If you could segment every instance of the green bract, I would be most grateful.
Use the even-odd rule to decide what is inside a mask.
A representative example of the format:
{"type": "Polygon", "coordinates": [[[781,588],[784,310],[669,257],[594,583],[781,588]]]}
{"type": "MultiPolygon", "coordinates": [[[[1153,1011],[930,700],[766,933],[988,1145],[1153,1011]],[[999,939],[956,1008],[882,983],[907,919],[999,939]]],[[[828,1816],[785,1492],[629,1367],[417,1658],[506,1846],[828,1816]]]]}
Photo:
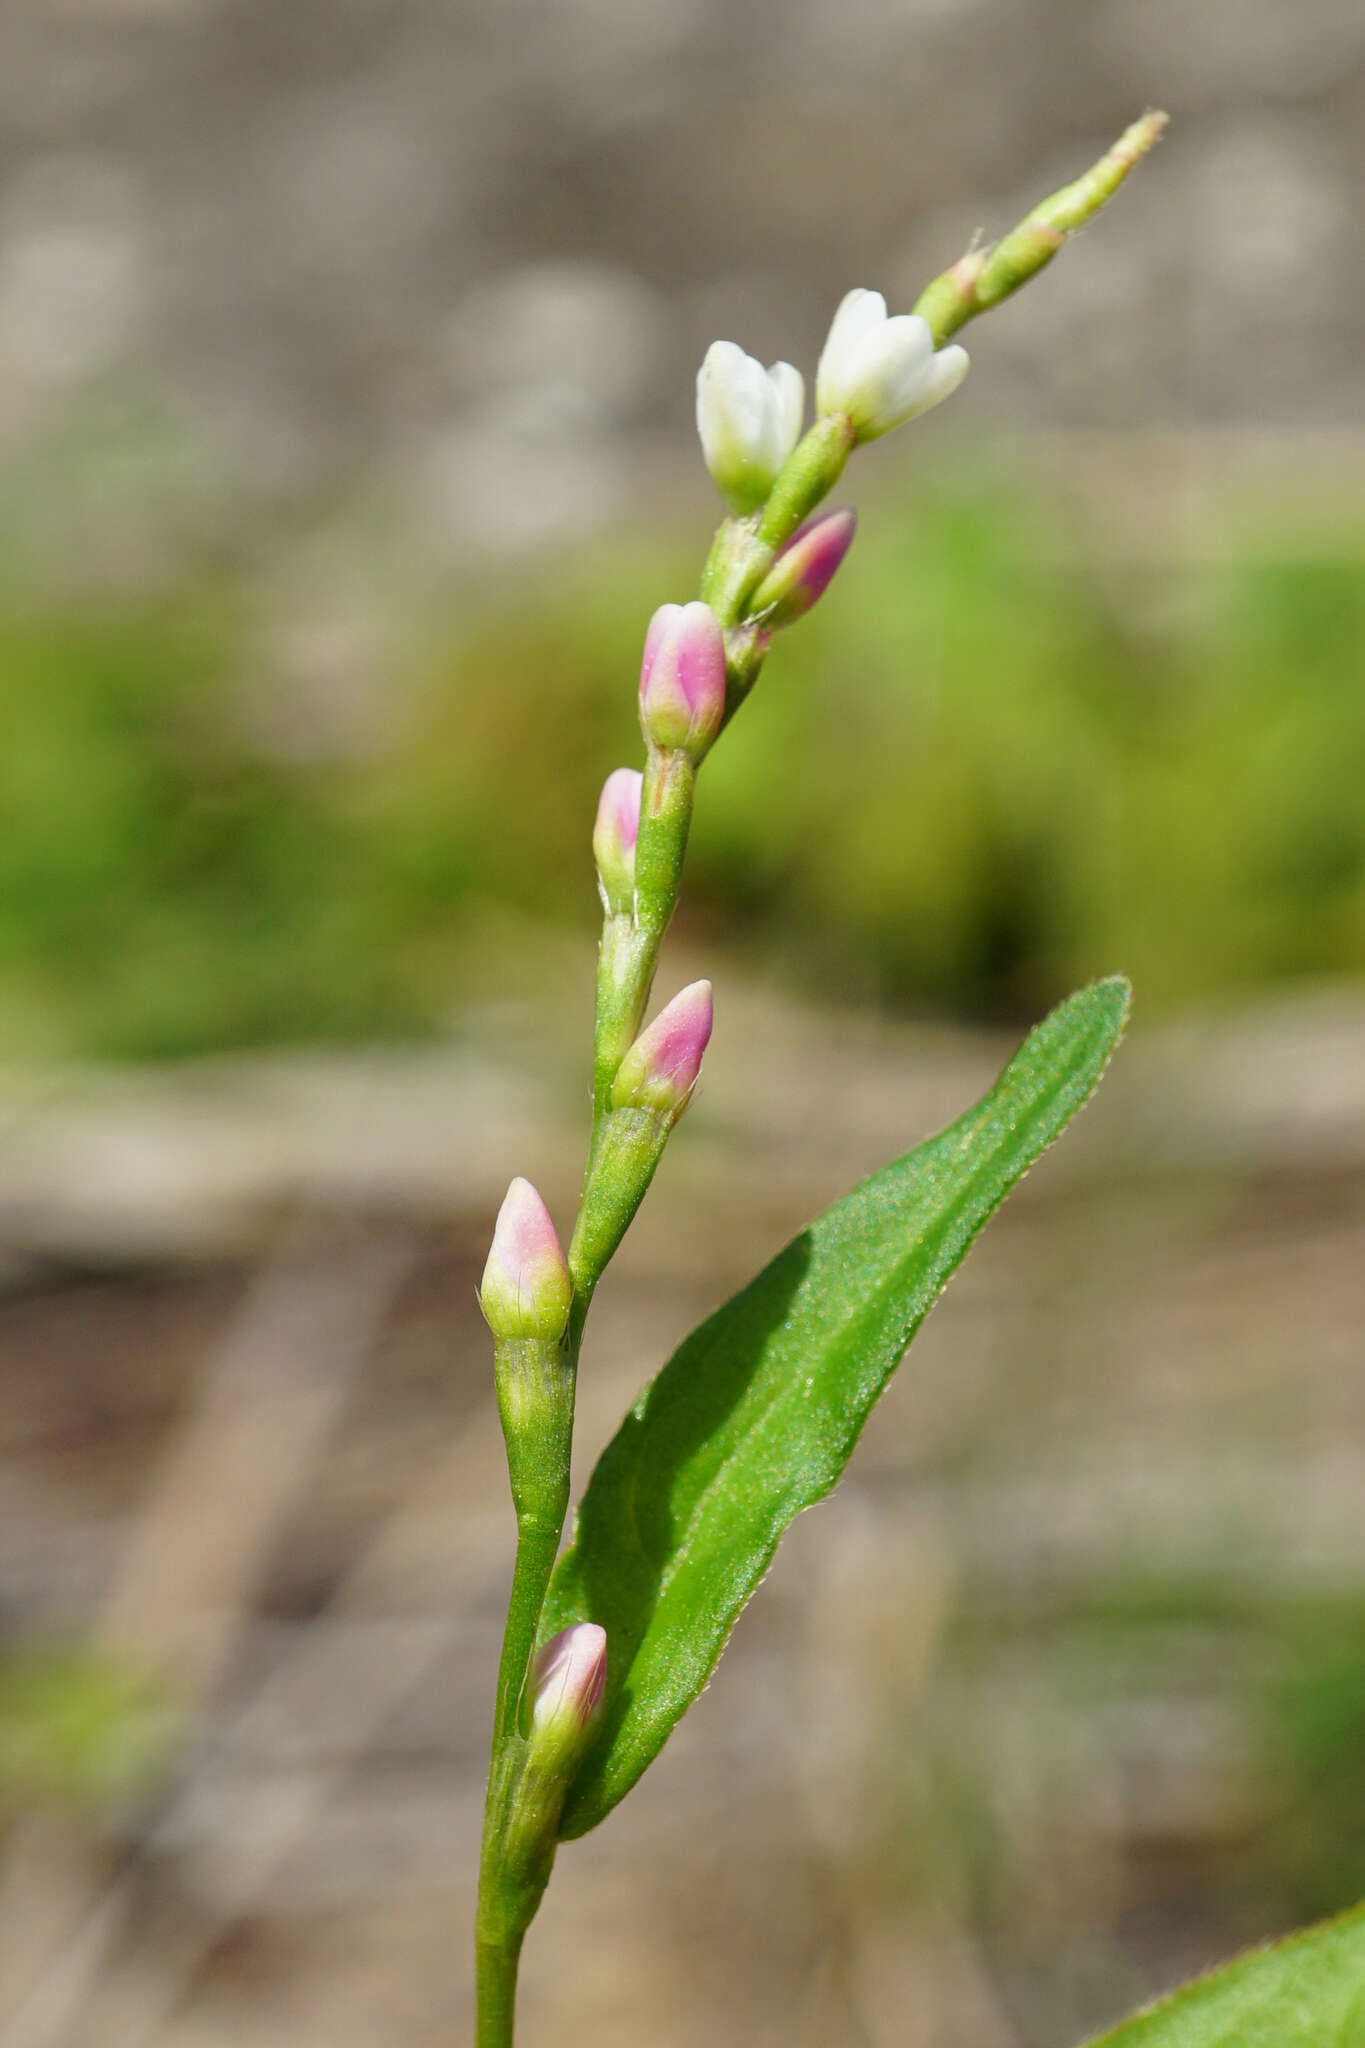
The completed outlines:
{"type": "Polygon", "coordinates": [[[709,1678],[741,1609],[760,1582],[788,1523],[834,1487],[876,1400],[925,1315],[994,1209],[1090,1096],[1121,1034],[1128,1010],[1129,986],[1115,977],[1072,996],[1033,1032],[986,1097],[950,1127],[862,1184],[789,1244],[754,1280],[690,1336],[646,1391],[600,1459],[580,1508],[573,1543],[557,1567],[540,1629],[546,1637],[578,1620],[607,1628],[607,1686],[601,1733],[568,1793],[560,1834],[575,1837],[594,1827],[637,1780],[709,1678]]]}

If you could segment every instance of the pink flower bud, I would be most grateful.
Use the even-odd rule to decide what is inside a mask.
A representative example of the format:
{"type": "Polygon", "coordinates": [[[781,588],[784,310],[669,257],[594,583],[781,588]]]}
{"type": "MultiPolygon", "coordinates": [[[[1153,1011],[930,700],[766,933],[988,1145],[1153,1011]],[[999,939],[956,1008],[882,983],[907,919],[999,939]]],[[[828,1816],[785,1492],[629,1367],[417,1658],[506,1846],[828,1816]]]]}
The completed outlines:
{"type": "Polygon", "coordinates": [[[643,778],[639,771],[623,768],[611,772],[601,793],[593,836],[593,848],[606,909],[617,914],[630,909],[635,886],[635,849],[638,832],[643,778]]]}
{"type": "Polygon", "coordinates": [[[606,1675],[606,1630],[594,1623],[577,1623],[557,1634],[538,1651],[532,1670],[533,1707],[530,1741],[536,1747],[549,1742],[569,1742],[579,1748],[582,1736],[592,1728],[600,1714],[606,1675]]]}
{"type": "Polygon", "coordinates": [[[809,611],[823,594],[850,548],[858,520],[852,507],[839,507],[816,515],[800,527],[780,553],[747,608],[770,629],[789,624],[809,611]]]}
{"type": "Polygon", "coordinates": [[[613,1107],[651,1109],[675,1120],[683,1111],[694,1087],[713,1026],[712,988],[710,982],[702,979],[681,991],[632,1045],[618,1069],[613,1086],[613,1107]]]}
{"type": "Polygon", "coordinates": [[[726,689],[723,631],[709,606],[699,600],[681,606],[666,603],[655,612],[646,635],[639,689],[641,725],[647,741],[662,749],[684,749],[695,763],[701,759],[716,736],[724,714],[726,689]]]}
{"type": "Polygon", "coordinates": [[[526,1179],[513,1179],[499,1213],[480,1289],[483,1313],[496,1339],[533,1339],[555,1343],[564,1332],[572,1299],[572,1280],[554,1225],[538,1192],[526,1179]]]}

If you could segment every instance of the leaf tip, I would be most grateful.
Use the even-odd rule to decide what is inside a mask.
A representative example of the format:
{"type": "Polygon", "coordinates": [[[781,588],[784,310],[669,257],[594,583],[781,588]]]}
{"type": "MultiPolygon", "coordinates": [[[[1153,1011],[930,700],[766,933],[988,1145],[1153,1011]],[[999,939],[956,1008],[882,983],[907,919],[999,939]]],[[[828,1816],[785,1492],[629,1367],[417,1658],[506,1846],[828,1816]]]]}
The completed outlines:
{"type": "Polygon", "coordinates": [[[1114,973],[1097,981],[1092,987],[1096,995],[1106,997],[1111,1005],[1120,1029],[1126,1028],[1131,1016],[1133,989],[1129,979],[1124,973],[1114,973]]]}

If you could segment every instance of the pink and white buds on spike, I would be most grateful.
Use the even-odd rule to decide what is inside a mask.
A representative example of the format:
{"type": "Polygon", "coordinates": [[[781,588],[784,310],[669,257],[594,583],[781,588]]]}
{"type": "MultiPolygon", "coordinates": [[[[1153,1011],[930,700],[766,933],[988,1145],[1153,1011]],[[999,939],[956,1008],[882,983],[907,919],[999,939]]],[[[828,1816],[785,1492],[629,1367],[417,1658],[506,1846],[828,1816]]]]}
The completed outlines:
{"type": "Polygon", "coordinates": [[[573,1290],[569,1269],[552,1221],[539,1194],[527,1180],[514,1178],[500,1209],[480,1288],[482,1310],[495,1339],[557,1342],[567,1325],[573,1290]]]}
{"type": "Polygon", "coordinates": [[[607,777],[599,801],[592,841],[604,908],[610,914],[623,914],[632,908],[635,886],[635,851],[639,825],[643,777],[639,771],[621,767],[607,777]]]}
{"type": "Polygon", "coordinates": [[[675,1121],[685,1108],[695,1085],[714,1022],[711,982],[702,979],[681,991],[635,1041],[617,1069],[612,1092],[612,1107],[646,1109],[675,1121]]]}
{"type": "Polygon", "coordinates": [[[646,635],[639,689],[641,727],[647,742],[661,750],[684,750],[696,765],[716,737],[724,715],[726,696],[725,648],[721,626],[708,605],[698,599],[685,605],[665,604],[655,612],[646,635]]]}
{"type": "Polygon", "coordinates": [[[804,403],[804,382],[798,370],[781,361],[767,369],[732,341],[713,342],[697,375],[696,417],[706,465],[719,490],[739,515],[750,513],[764,502],[800,436],[804,403]]]}
{"type": "Polygon", "coordinates": [[[856,514],[851,507],[839,507],[816,515],[802,525],[782,550],[748,604],[750,614],[770,630],[789,624],[809,611],[823,594],[850,548],[856,527],[856,514]]]}
{"type": "Polygon", "coordinates": [[[548,1743],[581,1745],[583,1736],[590,1733],[600,1715],[606,1675],[607,1638],[604,1628],[594,1623],[577,1623],[559,1633],[543,1646],[534,1660],[531,1677],[533,1696],[530,1741],[535,1748],[548,1743]]]}
{"type": "Polygon", "coordinates": [[[817,412],[822,416],[841,412],[851,419],[859,442],[871,440],[932,408],[959,386],[970,364],[965,350],[955,344],[935,352],[931,330],[924,318],[911,314],[889,317],[882,294],[857,288],[845,295],[836,313],[820,359],[817,376],[817,412]]]}

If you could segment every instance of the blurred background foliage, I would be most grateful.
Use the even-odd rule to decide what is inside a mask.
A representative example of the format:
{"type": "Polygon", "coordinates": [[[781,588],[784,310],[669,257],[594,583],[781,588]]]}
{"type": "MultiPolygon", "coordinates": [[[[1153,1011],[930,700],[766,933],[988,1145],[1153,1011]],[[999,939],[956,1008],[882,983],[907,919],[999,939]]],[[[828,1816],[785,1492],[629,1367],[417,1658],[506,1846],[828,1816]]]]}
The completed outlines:
{"type": "MultiPolygon", "coordinates": [[[[777,641],[757,700],[706,767],[685,924],[698,943],[743,951],[809,992],[834,981],[856,1000],[964,1021],[1022,1023],[1077,983],[1119,965],[1135,977],[1148,1018],[1365,967],[1365,540],[1307,552],[1209,532],[1198,560],[1115,564],[1065,511],[1019,480],[972,465],[922,481],[913,499],[874,501],[842,579],[808,623],[777,641]]],[[[4,1051],[147,1059],[263,1044],[439,1034],[492,971],[479,938],[491,910],[511,910],[591,941],[596,916],[582,828],[604,773],[640,751],[632,715],[641,621],[652,599],[692,587],[696,547],[611,540],[555,559],[533,592],[510,578],[452,618],[430,603],[420,639],[366,678],[378,726],[361,746],[337,739],[277,661],[248,580],[218,571],[137,593],[33,601],[14,577],[0,585],[0,1019],[4,1051]]]]}
{"type": "Polygon", "coordinates": [[[104,1820],[146,1798],[166,1775],[177,1743],[184,1735],[157,1686],[120,1660],[77,1643],[28,1645],[0,1658],[0,1814],[8,1819],[37,1799],[82,1810],[104,1820]]]}

